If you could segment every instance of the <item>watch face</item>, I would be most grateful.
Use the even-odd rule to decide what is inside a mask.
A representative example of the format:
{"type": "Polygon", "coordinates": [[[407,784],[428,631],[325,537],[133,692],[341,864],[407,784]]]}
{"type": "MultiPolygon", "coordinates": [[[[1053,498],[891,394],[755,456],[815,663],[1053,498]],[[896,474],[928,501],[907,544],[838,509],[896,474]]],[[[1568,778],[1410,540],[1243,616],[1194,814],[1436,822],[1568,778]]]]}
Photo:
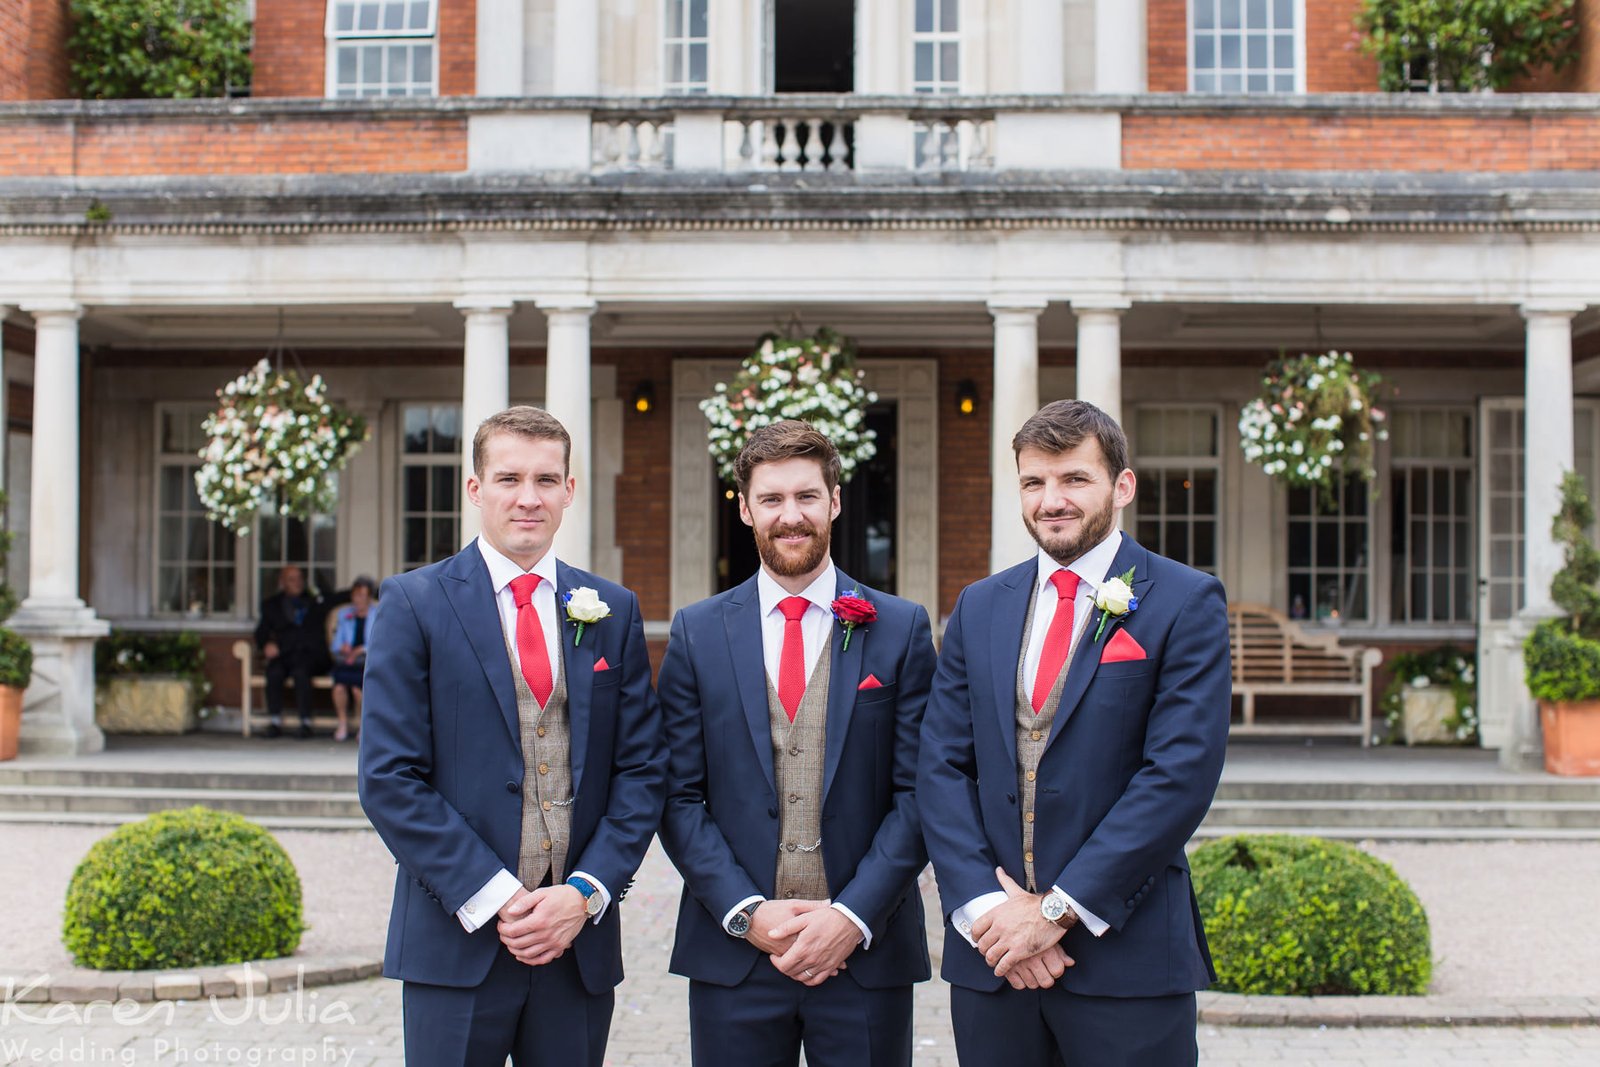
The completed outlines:
{"type": "Polygon", "coordinates": [[[750,926],[750,916],[743,911],[739,911],[727,921],[729,930],[734,936],[742,937],[747,934],[750,926]]]}
{"type": "Polygon", "coordinates": [[[598,891],[592,893],[586,898],[585,907],[586,914],[590,917],[597,916],[602,910],[604,903],[598,891]]]}
{"type": "Polygon", "coordinates": [[[1067,908],[1067,902],[1059,896],[1052,894],[1044,898],[1042,904],[1042,911],[1044,918],[1051,922],[1056,922],[1065,915],[1067,908]]]}

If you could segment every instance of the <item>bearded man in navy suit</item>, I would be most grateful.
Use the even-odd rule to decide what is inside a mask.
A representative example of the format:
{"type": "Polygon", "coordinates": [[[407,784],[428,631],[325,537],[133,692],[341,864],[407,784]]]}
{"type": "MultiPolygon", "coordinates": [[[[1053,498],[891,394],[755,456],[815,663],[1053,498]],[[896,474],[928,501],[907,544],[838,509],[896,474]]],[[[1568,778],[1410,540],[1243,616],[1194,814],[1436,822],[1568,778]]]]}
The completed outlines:
{"type": "Polygon", "coordinates": [[[931,976],[917,876],[927,863],[914,796],[918,735],[934,663],[929,618],[921,606],[857,584],[834,567],[829,555],[831,524],[840,512],[840,459],[831,441],[803,422],[785,421],[754,431],[736,463],[741,519],[753,529],[761,561],[759,573],[734,589],[679,611],[658,681],[670,757],[669,790],[660,838],[685,881],[670,969],[689,978],[692,1058],[696,1067],[793,1067],[803,1050],[810,1067],[910,1067],[912,984],[931,976]]]}
{"type": "Polygon", "coordinates": [[[634,875],[658,824],[664,788],[665,757],[638,601],[627,589],[556,560],[551,544],[574,494],[568,433],[554,417],[535,407],[513,407],[486,420],[476,432],[468,495],[483,512],[481,536],[450,559],[384,581],[366,670],[359,784],[363,808],[399,864],[384,965],[385,976],[402,979],[406,1060],[427,1067],[503,1067],[508,1054],[517,1067],[599,1067],[603,1064],[616,984],[622,979],[618,902],[634,875]]]}
{"type": "Polygon", "coordinates": [[[1183,849],[1211,804],[1224,760],[1230,703],[1229,641],[1224,592],[1217,579],[1151,553],[1117,530],[1117,513],[1135,499],[1126,438],[1113,418],[1082,401],[1057,401],[1032,416],[1014,438],[1024,523],[1040,547],[1035,557],[965,588],[948,623],[923,731],[918,797],[948,925],[942,974],[952,985],[952,1021],[962,1066],[1168,1067],[1197,1061],[1195,992],[1214,978],[1183,849]]]}

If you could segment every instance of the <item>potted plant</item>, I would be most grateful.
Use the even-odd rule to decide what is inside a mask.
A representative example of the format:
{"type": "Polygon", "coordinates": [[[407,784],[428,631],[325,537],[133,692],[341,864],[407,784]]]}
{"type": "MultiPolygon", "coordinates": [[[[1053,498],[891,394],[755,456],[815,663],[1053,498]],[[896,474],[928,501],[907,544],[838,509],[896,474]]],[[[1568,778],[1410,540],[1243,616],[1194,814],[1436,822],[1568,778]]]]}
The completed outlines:
{"type": "Polygon", "coordinates": [[[1475,745],[1479,741],[1475,668],[1471,655],[1448,644],[1438,648],[1398,653],[1391,660],[1392,677],[1383,695],[1381,704],[1392,737],[1397,732],[1406,745],[1429,744],[1452,744],[1475,745]]]}
{"type": "Polygon", "coordinates": [[[1561,484],[1561,506],[1553,524],[1553,537],[1565,546],[1565,564],[1552,581],[1551,596],[1564,615],[1540,622],[1523,644],[1528,691],[1540,704],[1546,769],[1554,774],[1600,776],[1600,556],[1586,534],[1594,513],[1581,478],[1568,471],[1561,484]]]}
{"type": "Polygon", "coordinates": [[[31,680],[33,657],[31,646],[21,635],[8,628],[0,627],[0,760],[14,759],[18,752],[20,735],[23,695],[31,680]]]}
{"type": "Polygon", "coordinates": [[[96,720],[101,729],[113,733],[185,733],[198,727],[201,702],[211,689],[203,673],[204,653],[198,635],[188,630],[175,633],[134,633],[116,630],[96,644],[96,720]]]}

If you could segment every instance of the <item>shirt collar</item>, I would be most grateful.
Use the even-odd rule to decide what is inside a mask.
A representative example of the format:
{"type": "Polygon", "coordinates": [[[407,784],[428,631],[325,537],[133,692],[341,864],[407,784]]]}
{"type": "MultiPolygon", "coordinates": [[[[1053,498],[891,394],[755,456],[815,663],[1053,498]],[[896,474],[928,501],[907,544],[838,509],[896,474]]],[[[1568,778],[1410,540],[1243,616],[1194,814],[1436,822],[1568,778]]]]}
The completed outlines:
{"type": "MultiPolygon", "coordinates": [[[[830,559],[824,571],[804,590],[799,595],[826,611],[830,611],[832,602],[836,597],[837,571],[830,559]]],[[[782,600],[792,595],[780,586],[764,567],[759,569],[757,577],[760,608],[763,619],[772,612],[782,600]]]]}
{"type": "MultiPolygon", "coordinates": [[[[1123,533],[1114,527],[1110,535],[1067,567],[1092,589],[1098,588],[1105,580],[1122,542],[1123,533]]],[[[1041,590],[1061,565],[1041,548],[1037,555],[1038,570],[1036,588],[1041,590]]]]}
{"type": "Polygon", "coordinates": [[[516,578],[526,573],[537,574],[555,590],[557,578],[556,557],[552,551],[547,551],[531,570],[525,571],[517,564],[490,545],[484,537],[478,536],[477,544],[488,568],[494,590],[497,596],[516,578]]]}

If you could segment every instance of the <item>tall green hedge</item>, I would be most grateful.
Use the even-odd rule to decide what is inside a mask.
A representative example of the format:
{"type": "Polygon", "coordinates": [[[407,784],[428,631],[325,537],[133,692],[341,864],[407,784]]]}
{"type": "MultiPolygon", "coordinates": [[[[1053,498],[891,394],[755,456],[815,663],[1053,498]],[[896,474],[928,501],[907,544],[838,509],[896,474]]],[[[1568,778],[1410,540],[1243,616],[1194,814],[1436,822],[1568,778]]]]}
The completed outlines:
{"type": "Polygon", "coordinates": [[[1422,994],[1431,978],[1430,932],[1426,912],[1413,892],[1388,865],[1346,843],[1289,835],[1236,835],[1202,845],[1190,860],[1205,930],[1219,978],[1216,988],[1229,992],[1290,995],[1375,994],[1422,994]]]}
{"type": "Polygon", "coordinates": [[[70,0],[74,29],[68,43],[70,66],[76,92],[83,98],[106,99],[219,97],[245,89],[251,78],[251,28],[244,0],[70,0]]]}
{"type": "Polygon", "coordinates": [[[291,860],[268,831],[240,815],[199,807],[161,812],[121,827],[92,846],[71,879],[65,905],[63,941],[79,966],[118,970],[201,966],[289,956],[295,951],[304,929],[300,881],[291,860]]]}

